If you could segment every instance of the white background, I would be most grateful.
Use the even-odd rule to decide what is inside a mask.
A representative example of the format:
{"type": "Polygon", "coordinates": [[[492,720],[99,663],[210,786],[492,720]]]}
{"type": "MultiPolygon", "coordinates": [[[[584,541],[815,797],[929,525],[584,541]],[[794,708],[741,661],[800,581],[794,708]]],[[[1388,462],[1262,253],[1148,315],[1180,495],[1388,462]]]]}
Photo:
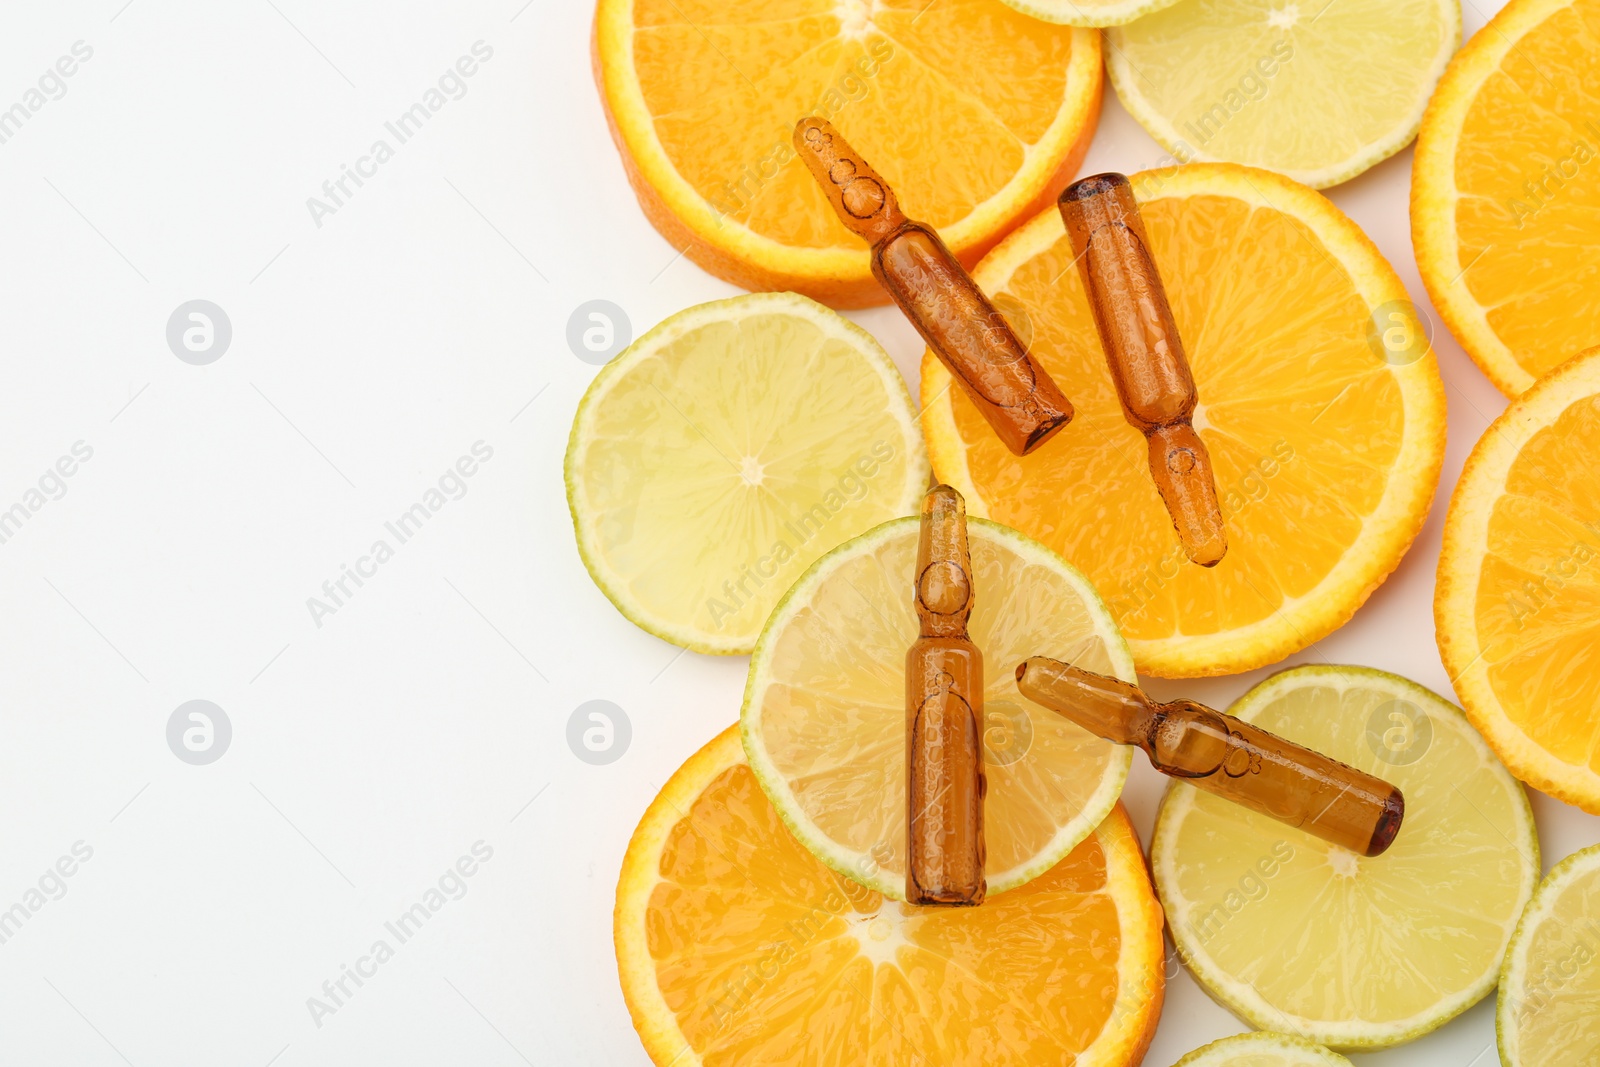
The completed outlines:
{"type": "MultiPolygon", "coordinates": [[[[18,501],[79,440],[94,454],[0,549],[0,910],[19,900],[79,840],[94,853],[0,950],[0,1062],[83,1064],[645,1064],[618,990],[609,927],[615,877],[632,827],[666,775],[736,716],[746,661],[685,654],[633,628],[592,586],[576,556],[559,470],[571,416],[595,370],[567,350],[566,321],[582,301],[605,298],[625,308],[636,335],[675,310],[734,292],[681,258],[645,221],[623,179],[589,72],[589,5],[542,0],[360,3],[299,0],[9,0],[0,11],[0,109],[11,106],[78,40],[94,54],[0,151],[5,228],[0,237],[0,511],[18,501]],[[480,39],[494,50],[465,88],[319,228],[305,203],[374,141],[480,39]],[[494,452],[451,503],[318,627],[306,605],[479,440],[494,452]],[[494,854],[426,926],[319,1027],[306,1001],[351,964],[480,839],[494,854]],[[565,743],[567,716],[589,699],[615,700],[632,719],[632,748],[609,767],[580,763],[565,743]],[[169,314],[197,297],[220,304],[234,327],[231,348],[208,367],[180,363],[165,342],[169,314]],[[232,747],[209,767],[181,763],[166,743],[167,718],[189,699],[214,700],[232,721],[232,747]]],[[[1504,402],[1442,330],[1435,341],[1450,396],[1450,448],[1434,513],[1403,566],[1344,629],[1291,660],[1368,664],[1450,691],[1433,642],[1430,595],[1445,503],[1468,449],[1504,402]]],[[[1423,306],[1406,225],[1409,151],[1330,195],[1371,234],[1423,306]]],[[[1175,980],[1148,1064],[1163,1067],[1196,1044],[1244,1028],[1183,976],[1175,980]]],[[[1490,1002],[1417,1044],[1361,1062],[1458,1067],[1494,1062],[1490,1002]]],[[[1111,90],[1086,170],[1140,170],[1163,155],[1118,107],[1111,90]]],[[[1535,794],[1545,865],[1600,838],[1600,821],[1535,794]]],[[[912,377],[922,346],[892,308],[855,314],[912,377]]],[[[1146,839],[1161,783],[1140,759],[1126,798],[1146,839]]],[[[1224,705],[1266,672],[1182,687],[1224,705]]],[[[1467,7],[1469,34],[1487,12],[1467,7]]]]}

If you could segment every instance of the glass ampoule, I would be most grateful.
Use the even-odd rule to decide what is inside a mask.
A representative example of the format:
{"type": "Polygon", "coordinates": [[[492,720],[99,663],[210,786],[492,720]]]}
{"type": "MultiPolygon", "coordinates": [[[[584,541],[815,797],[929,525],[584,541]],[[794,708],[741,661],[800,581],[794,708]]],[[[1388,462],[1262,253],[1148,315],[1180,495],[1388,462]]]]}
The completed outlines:
{"type": "Polygon", "coordinates": [[[1236,718],[1184,699],[1162,704],[1150,700],[1137,686],[1036,655],[1017,666],[1017,686],[1025,697],[1062,715],[1100,737],[1141,748],[1157,770],[1369,858],[1383,853],[1397,836],[1404,814],[1404,795],[1391,784],[1236,718]]]}
{"type": "Polygon", "coordinates": [[[845,225],[872,246],[871,271],[978,408],[1005,445],[1018,456],[1032,452],[1068,423],[1074,413],[1071,404],[932,228],[905,217],[889,184],[824,119],[804,118],[795,126],[794,145],[845,225]]]}
{"type": "Polygon", "coordinates": [[[1110,172],[1083,179],[1066,188],[1059,203],[1111,374],[1127,420],[1147,437],[1150,471],[1187,556],[1199,565],[1215,566],[1226,554],[1227,544],[1209,453],[1191,421],[1199,397],[1127,177],[1110,172]]]}
{"type": "Polygon", "coordinates": [[[963,498],[956,490],[940,484],[924,499],[914,590],[919,636],[907,653],[905,678],[907,737],[907,834],[906,901],[918,905],[977,905],[986,893],[983,803],[986,790],[982,748],[983,658],[966,631],[975,596],[963,498]]]}

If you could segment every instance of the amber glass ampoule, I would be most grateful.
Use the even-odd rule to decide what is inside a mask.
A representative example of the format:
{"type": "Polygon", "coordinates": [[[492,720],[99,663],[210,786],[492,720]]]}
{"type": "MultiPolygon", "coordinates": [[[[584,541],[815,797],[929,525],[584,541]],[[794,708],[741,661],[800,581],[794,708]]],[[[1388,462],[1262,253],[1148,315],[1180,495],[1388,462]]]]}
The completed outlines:
{"type": "Polygon", "coordinates": [[[1141,748],[1157,770],[1365,856],[1378,856],[1394,841],[1403,818],[1404,800],[1400,790],[1382,780],[1254,726],[1191,701],[1152,702],[1137,686],[1044,657],[1032,657],[1017,667],[1018,689],[1029,699],[1064,716],[1100,737],[1141,748]]]}
{"type": "Polygon", "coordinates": [[[794,127],[794,145],[845,225],[872,246],[872,272],[980,410],[1005,445],[1019,456],[1039,447],[1072,418],[1072,406],[1012,330],[1007,322],[931,228],[904,216],[890,187],[824,119],[804,118],[794,127]]]}
{"type": "Polygon", "coordinates": [[[974,595],[963,497],[951,487],[939,484],[924,499],[914,592],[920,635],[907,654],[906,671],[908,846],[906,884],[906,902],[921,905],[977,905],[986,893],[983,803],[986,786],[982,754],[983,674],[982,654],[966,633],[974,595]]]}
{"type": "Polygon", "coordinates": [[[1224,557],[1227,546],[1208,450],[1190,422],[1199,397],[1147,239],[1138,207],[1126,176],[1109,172],[1080,180],[1066,189],[1058,200],[1112,376],[1127,420],[1147,436],[1150,471],[1188,557],[1195,563],[1212,567],[1224,557]]]}

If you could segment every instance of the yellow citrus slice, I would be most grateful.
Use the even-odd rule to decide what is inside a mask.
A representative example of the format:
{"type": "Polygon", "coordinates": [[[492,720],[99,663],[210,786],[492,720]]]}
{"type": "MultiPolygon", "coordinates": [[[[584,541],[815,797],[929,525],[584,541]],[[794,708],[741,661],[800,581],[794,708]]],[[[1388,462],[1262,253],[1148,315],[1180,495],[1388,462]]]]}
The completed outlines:
{"type": "Polygon", "coordinates": [[[1399,279],[1359,228],[1319,194],[1275,174],[1224,164],[1195,164],[1140,174],[1133,179],[1148,235],[1198,387],[1200,405],[1193,419],[1211,454],[1230,549],[1213,570],[1188,563],[1150,476],[1145,441],[1126,421],[1116,397],[1062,219],[1053,208],[1028,223],[981,262],[975,277],[1027,335],[1037,356],[1076,406],[1075,420],[1039,451],[1020,459],[1005,450],[935,356],[925,353],[922,368],[923,429],[937,476],[965,493],[970,510],[1035,536],[1085,573],[1106,598],[1142,672],[1166,676],[1228,674],[1260,667],[1314,642],[1346,621],[1397,564],[1425,519],[1441,466],[1445,441],[1443,386],[1431,351],[1399,279]]]}
{"type": "Polygon", "coordinates": [[[1287,1034],[1260,1031],[1226,1038],[1211,1043],[1184,1056],[1174,1067],[1351,1067],[1349,1060],[1321,1046],[1287,1034]]]}
{"type": "Polygon", "coordinates": [[[1077,26],[1102,27],[1121,25],[1170,6],[1179,0],[1003,0],[1010,6],[1035,18],[1050,22],[1077,26]]]}
{"type": "Polygon", "coordinates": [[[1507,944],[1539,877],[1538,842],[1526,794],[1456,708],[1427,689],[1392,674],[1361,667],[1305,666],[1278,673],[1252,689],[1229,709],[1233,715],[1395,784],[1405,795],[1405,818],[1393,845],[1379,857],[1364,857],[1176,780],[1169,786],[1157,817],[1151,856],[1153,874],[1179,954],[1210,995],[1257,1027],[1289,1032],[1341,1050],[1395,1046],[1436,1028],[1482,998],[1494,985],[1507,944]]]}
{"type": "Polygon", "coordinates": [[[702,304],[667,318],[606,365],[592,382],[576,413],[564,465],[568,499],[582,560],[599,587],[627,618],[663,639],[703,653],[748,654],[771,608],[805,568],[834,546],[883,521],[918,509],[929,472],[904,380],[872,336],[822,305],[795,294],[759,294],[702,304]]]}
{"type": "Polygon", "coordinates": [[[600,0],[595,17],[594,64],[604,106],[630,181],[647,216],[669,241],[708,271],[748,289],[793,289],[839,307],[884,303],[887,298],[870,275],[867,245],[842,226],[791,145],[793,125],[808,114],[828,118],[893,186],[906,213],[937,228],[958,257],[970,265],[1021,220],[1053,201],[1078,167],[1097,122],[1103,79],[1099,34],[1037,21],[992,0],[600,0]]]}
{"type": "Polygon", "coordinates": [[[1543,1067],[1547,1065],[1593,1063],[1600,1051],[1600,927],[1600,848],[1599,844],[1567,857],[1541,882],[1517,928],[1501,973],[1497,1011],[1497,1031],[1503,1067],[1543,1067]]]}
{"type": "MultiPolygon", "coordinates": [[[[830,868],[894,899],[904,899],[906,822],[904,662],[919,629],[911,600],[920,520],[907,518],[886,523],[820,559],[774,610],[752,656],[741,719],[750,764],[789,830],[830,868]]],[[[1016,689],[1015,666],[1029,656],[1050,649],[1080,665],[1134,681],[1132,658],[1092,585],[1054,553],[1014,531],[982,520],[968,521],[975,590],[969,633],[984,657],[987,883],[992,896],[1044,874],[1092,831],[1112,808],[1126,778],[1132,750],[1098,739],[1060,716],[1029,704],[1016,689]]]]}
{"type": "Polygon", "coordinates": [[[1600,209],[1600,89],[1594,78],[1594,57],[1600,50],[1600,0],[1512,0],[1452,60],[1423,119],[1412,169],[1412,236],[1420,274],[1435,307],[1479,367],[1507,395],[1513,397],[1563,361],[1600,343],[1600,243],[1593,240],[1600,209]]]}
{"type": "Polygon", "coordinates": [[[1107,65],[1119,98],[1131,114],[1180,162],[1225,161],[1270,169],[1317,188],[1346,181],[1404,148],[1416,136],[1428,99],[1461,39],[1460,0],[1189,0],[1107,32],[1107,65]]]}
{"type": "Polygon", "coordinates": [[[1131,825],[1119,805],[1072,854],[1032,884],[969,909],[914,908],[890,901],[830,872],[790,837],[747,766],[736,729],[729,729],[685,763],[649,806],[627,849],[617,890],[614,937],[622,987],[634,1024],[652,1061],[663,1067],[801,1064],[825,1067],[931,1064],[978,1067],[1062,1063],[1086,1067],[1132,1067],[1142,1056],[1157,1023],[1164,987],[1161,918],[1131,825]]]}
{"type": "Polygon", "coordinates": [[[1592,813],[1600,814],[1600,613],[1600,474],[1592,458],[1600,433],[1600,349],[1595,349],[1554,371],[1516,399],[1476,443],[1457,484],[1446,521],[1435,595],[1436,630],[1442,659],[1469,716],[1514,774],[1540,789],[1592,813]]]}

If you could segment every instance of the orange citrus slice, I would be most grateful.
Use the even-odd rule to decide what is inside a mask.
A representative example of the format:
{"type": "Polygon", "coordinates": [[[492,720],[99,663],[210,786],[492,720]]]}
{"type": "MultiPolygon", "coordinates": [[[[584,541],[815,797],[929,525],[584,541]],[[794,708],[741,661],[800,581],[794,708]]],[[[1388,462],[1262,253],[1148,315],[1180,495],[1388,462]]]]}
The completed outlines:
{"type": "Polygon", "coordinates": [[[654,1064],[679,1066],[744,1064],[889,1065],[937,1063],[948,1067],[1072,1063],[1080,1067],[1121,1067],[1139,1062],[1156,1027],[1164,990],[1161,916],[1131,824],[1119,805],[1079,847],[1043,877],[972,909],[915,908],[892,902],[830,871],[790,837],[747,766],[736,728],[727,730],[684,764],[651,803],[630,842],[622,867],[614,916],[614,936],[622,989],[637,1030],[654,1064]]]}
{"type": "Polygon", "coordinates": [[[1515,396],[1546,372],[1600,341],[1600,243],[1593,239],[1600,210],[1600,87],[1595,80],[1595,56],[1600,50],[1600,0],[1512,0],[1451,61],[1424,116],[1412,167],[1412,240],[1422,280],[1445,322],[1486,375],[1508,396],[1515,396]]]}
{"type": "Polygon", "coordinates": [[[1476,443],[1457,485],[1446,521],[1435,595],[1436,630],[1442,658],[1469,717],[1514,774],[1538,788],[1591,813],[1600,814],[1600,647],[1600,480],[1591,455],[1600,436],[1600,351],[1597,347],[1551,373],[1513,402],[1476,443]]]}
{"type": "Polygon", "coordinates": [[[1086,574],[1106,599],[1142,673],[1183,677],[1241,672],[1271,663],[1319,639],[1346,621],[1397,564],[1425,519],[1439,474],[1445,441],[1443,386],[1431,350],[1400,280],[1360,229],[1320,194],[1276,174],[1233,165],[1200,163],[1136,175],[1133,185],[1201,398],[1193,420],[1211,454],[1230,550],[1212,570],[1188,563],[1149,473],[1146,444],[1125,419],[1115,394],[1062,219],[1054,208],[1038,216],[986,257],[975,273],[1078,409],[1075,420],[1042,449],[1020,460],[1004,448],[931,352],[922,363],[923,428],[937,477],[964,492],[969,509],[1036,537],[1086,574]]]}
{"type": "Polygon", "coordinates": [[[711,273],[749,289],[792,289],[838,307],[883,303],[887,298],[870,275],[867,245],[843,227],[790,144],[795,121],[810,114],[828,118],[893,186],[906,213],[937,228],[958,257],[970,265],[1020,221],[1052,201],[1075,172],[1096,126],[1103,82],[1099,33],[1037,21],[994,0],[963,0],[929,5],[926,0],[599,0],[594,37],[594,68],[613,136],[644,212],[668,240],[711,273]]]}

